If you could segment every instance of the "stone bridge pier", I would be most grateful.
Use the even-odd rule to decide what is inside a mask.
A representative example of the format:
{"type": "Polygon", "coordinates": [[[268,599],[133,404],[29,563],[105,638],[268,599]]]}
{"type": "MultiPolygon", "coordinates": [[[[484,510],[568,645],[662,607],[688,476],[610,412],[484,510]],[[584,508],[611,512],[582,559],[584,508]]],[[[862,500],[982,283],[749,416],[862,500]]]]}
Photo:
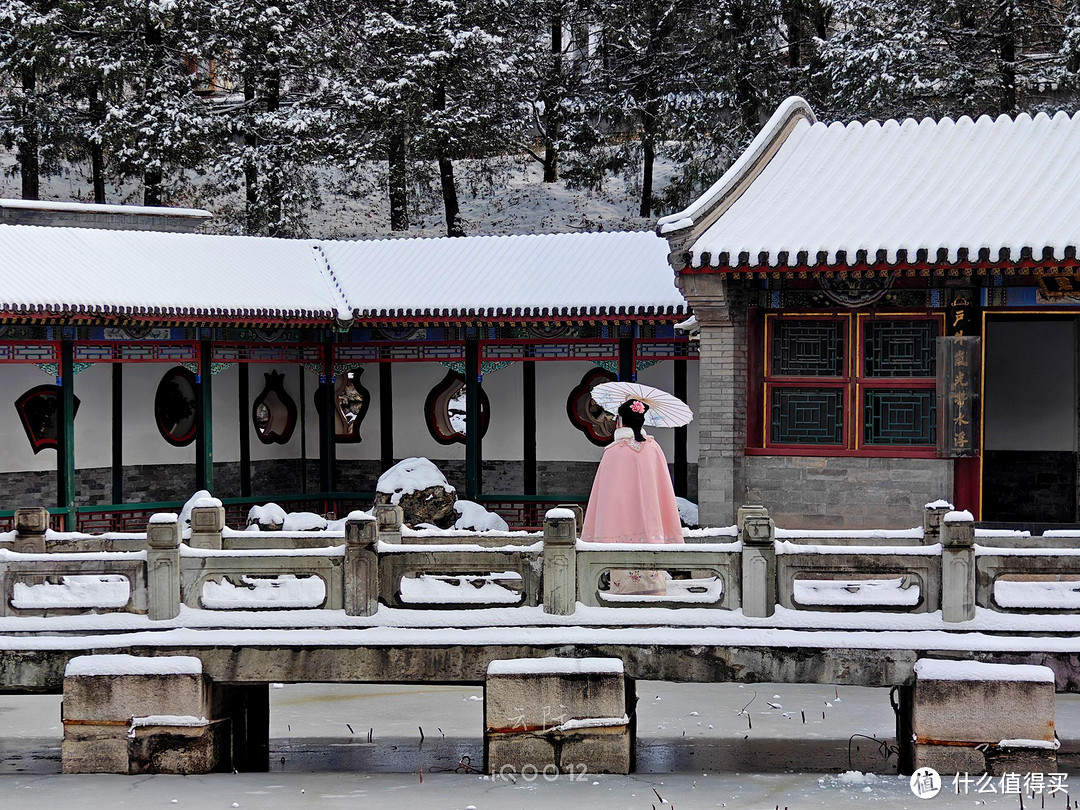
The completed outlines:
{"type": "Polygon", "coordinates": [[[203,673],[201,660],[192,656],[143,657],[119,654],[78,656],[70,661],[64,676],[62,764],[63,773],[102,773],[133,774],[156,773],[193,774],[232,770],[260,773],[269,769],[269,684],[241,685],[216,684],[203,673]]]}

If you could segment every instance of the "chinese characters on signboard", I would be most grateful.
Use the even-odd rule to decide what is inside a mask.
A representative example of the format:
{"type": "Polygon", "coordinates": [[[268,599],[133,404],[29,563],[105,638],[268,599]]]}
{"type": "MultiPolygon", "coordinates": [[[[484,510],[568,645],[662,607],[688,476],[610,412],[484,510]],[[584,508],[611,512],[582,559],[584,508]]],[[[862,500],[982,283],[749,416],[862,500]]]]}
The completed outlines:
{"type": "Polygon", "coordinates": [[[980,353],[980,337],[953,336],[938,338],[938,378],[937,387],[939,455],[943,457],[965,457],[978,455],[978,412],[980,353]]]}

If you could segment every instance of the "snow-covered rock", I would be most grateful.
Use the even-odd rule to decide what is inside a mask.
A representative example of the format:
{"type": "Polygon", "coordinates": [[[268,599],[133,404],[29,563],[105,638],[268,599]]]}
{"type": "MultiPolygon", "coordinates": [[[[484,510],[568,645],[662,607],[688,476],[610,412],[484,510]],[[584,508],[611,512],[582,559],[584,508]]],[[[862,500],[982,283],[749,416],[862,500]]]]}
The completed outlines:
{"type": "Polygon", "coordinates": [[[328,527],[328,521],[323,517],[315,513],[309,512],[290,512],[285,517],[282,527],[282,531],[325,531],[328,527]]]}
{"type": "Polygon", "coordinates": [[[459,514],[453,509],[456,499],[455,488],[448,483],[444,475],[430,460],[420,457],[406,458],[384,472],[377,482],[376,504],[387,503],[401,505],[404,523],[411,527],[426,523],[445,529],[455,524],[459,514]]]}
{"type": "Polygon", "coordinates": [[[251,526],[257,524],[260,530],[267,531],[278,531],[282,529],[288,516],[283,508],[273,502],[268,504],[251,506],[247,519],[247,526],[251,526]]]}

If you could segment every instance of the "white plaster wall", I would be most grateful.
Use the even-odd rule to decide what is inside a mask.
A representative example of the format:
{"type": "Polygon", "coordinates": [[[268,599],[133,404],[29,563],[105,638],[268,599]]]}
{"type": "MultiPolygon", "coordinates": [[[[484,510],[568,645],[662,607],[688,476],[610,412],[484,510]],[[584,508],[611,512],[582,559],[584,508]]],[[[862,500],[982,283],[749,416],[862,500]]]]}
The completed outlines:
{"type": "Polygon", "coordinates": [[[396,458],[423,457],[435,459],[464,459],[464,444],[441,445],[432,438],[426,425],[423,408],[427,393],[445,377],[448,369],[440,363],[412,363],[407,362],[393,364],[394,452],[396,458]]]}
{"type": "Polygon", "coordinates": [[[578,385],[585,374],[596,367],[593,363],[585,361],[544,361],[536,363],[537,407],[537,459],[541,461],[561,460],[576,461],[599,461],[604,449],[594,445],[571,423],[566,410],[566,401],[572,389],[578,385]]]}
{"type": "MultiPolygon", "coordinates": [[[[603,450],[592,445],[567,419],[565,404],[570,391],[594,365],[588,362],[536,362],[537,392],[537,459],[597,461],[603,450]]],[[[130,465],[195,462],[195,443],[183,448],[172,447],[159,434],[152,409],[158,384],[173,363],[133,363],[124,365],[124,463],[130,465]]],[[[464,459],[464,445],[441,446],[430,437],[423,417],[423,404],[429,390],[443,378],[447,367],[437,363],[399,363],[394,365],[394,448],[397,458],[420,455],[440,459],[464,459]]],[[[80,407],[76,422],[76,463],[78,468],[105,467],[111,465],[111,364],[93,365],[74,378],[80,407]]],[[[32,365],[11,364],[0,367],[7,404],[0,403],[0,471],[55,470],[55,452],[47,449],[34,456],[12,403],[28,388],[54,382],[54,378],[32,365]]],[[[521,365],[515,364],[485,376],[484,386],[492,405],[492,418],[484,443],[484,457],[493,460],[520,460],[522,456],[521,416],[522,404],[521,365]]],[[[233,363],[213,377],[214,439],[215,462],[239,460],[237,366],[233,363]]],[[[337,445],[337,457],[343,459],[376,459],[380,457],[380,412],[378,367],[367,365],[361,379],[372,400],[362,428],[362,443],[337,445]]],[[[318,459],[318,415],[314,402],[319,376],[304,369],[304,403],[308,459],[318,459]]],[[[257,436],[250,418],[250,402],[246,410],[252,459],[300,458],[300,428],[286,445],[264,445],[257,436]]],[[[664,361],[640,373],[640,382],[672,390],[672,362],[664,361]]],[[[252,364],[249,368],[251,402],[261,393],[270,365],[252,364]]],[[[300,407],[301,401],[298,366],[281,366],[286,389],[300,407]]],[[[688,400],[697,412],[697,363],[688,363],[688,400]]],[[[688,434],[688,459],[697,458],[697,425],[692,422],[688,434]]],[[[672,431],[654,430],[669,457],[673,456],[672,431]]]]}
{"type": "Polygon", "coordinates": [[[484,376],[483,385],[491,406],[491,417],[488,429],[483,441],[482,453],[485,460],[521,460],[523,456],[522,412],[523,406],[522,363],[515,363],[484,376]]]}
{"type": "Polygon", "coordinates": [[[0,377],[3,381],[3,399],[0,403],[0,468],[4,471],[31,470],[54,470],[56,466],[56,454],[54,450],[46,449],[34,454],[21,423],[14,403],[26,390],[41,385],[55,384],[55,377],[30,364],[12,364],[0,366],[0,377]]]}
{"type": "MultiPolygon", "coordinates": [[[[238,409],[238,385],[239,373],[237,364],[230,364],[212,377],[213,445],[214,462],[239,461],[238,409]]],[[[252,370],[260,367],[252,365],[252,370]]]]}
{"type": "Polygon", "coordinates": [[[1076,325],[1074,321],[1022,321],[996,322],[991,318],[986,326],[985,447],[989,450],[1072,451],[1076,450],[1076,325]]]}
{"type": "MultiPolygon", "coordinates": [[[[111,408],[112,404],[111,382],[112,378],[112,364],[101,363],[92,365],[74,377],[74,391],[80,402],[75,421],[75,468],[88,468],[112,466],[111,408]]],[[[55,460],[55,450],[42,451],[39,456],[48,455],[55,460]]]]}
{"type": "MultiPolygon", "coordinates": [[[[166,372],[176,365],[172,363],[133,363],[124,365],[123,380],[124,401],[123,452],[125,465],[159,464],[166,463],[194,463],[196,443],[193,442],[185,447],[173,447],[160,436],[154,417],[154,399],[158,385],[166,372]]],[[[101,429],[108,430],[109,422],[105,422],[101,429]]]]}

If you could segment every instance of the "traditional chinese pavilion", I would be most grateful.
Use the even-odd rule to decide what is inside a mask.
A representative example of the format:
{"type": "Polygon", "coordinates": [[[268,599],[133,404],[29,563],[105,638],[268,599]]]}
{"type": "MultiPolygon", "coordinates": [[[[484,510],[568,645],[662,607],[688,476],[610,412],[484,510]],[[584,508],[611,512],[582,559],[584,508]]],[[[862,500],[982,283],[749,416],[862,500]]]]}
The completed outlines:
{"type": "MultiPolygon", "coordinates": [[[[667,265],[667,242],[651,233],[606,233],[356,241],[288,240],[190,233],[209,214],[199,211],[0,200],[0,377],[9,402],[0,413],[0,521],[21,505],[55,505],[57,524],[94,530],[144,525],[148,511],[176,507],[197,489],[208,489],[224,501],[232,524],[242,523],[249,505],[273,500],[294,511],[336,512],[370,506],[378,474],[403,457],[426,456],[444,470],[462,498],[478,501],[518,526],[535,526],[548,504],[586,499],[595,466],[614,426],[588,399],[590,385],[619,377],[662,386],[696,403],[696,345],[672,327],[689,314],[667,265]]],[[[661,435],[680,495],[695,495],[696,425],[661,435]]]]}
{"type": "Polygon", "coordinates": [[[686,210],[659,220],[658,232],[670,242],[670,261],[700,326],[699,493],[703,523],[727,524],[748,492],[759,494],[781,525],[832,527],[906,526],[924,503],[946,496],[985,522],[1043,526],[1077,522],[1077,349],[1080,308],[1080,115],[822,123],[802,98],[785,101],[744,153],[712,188],[686,210]]]}

